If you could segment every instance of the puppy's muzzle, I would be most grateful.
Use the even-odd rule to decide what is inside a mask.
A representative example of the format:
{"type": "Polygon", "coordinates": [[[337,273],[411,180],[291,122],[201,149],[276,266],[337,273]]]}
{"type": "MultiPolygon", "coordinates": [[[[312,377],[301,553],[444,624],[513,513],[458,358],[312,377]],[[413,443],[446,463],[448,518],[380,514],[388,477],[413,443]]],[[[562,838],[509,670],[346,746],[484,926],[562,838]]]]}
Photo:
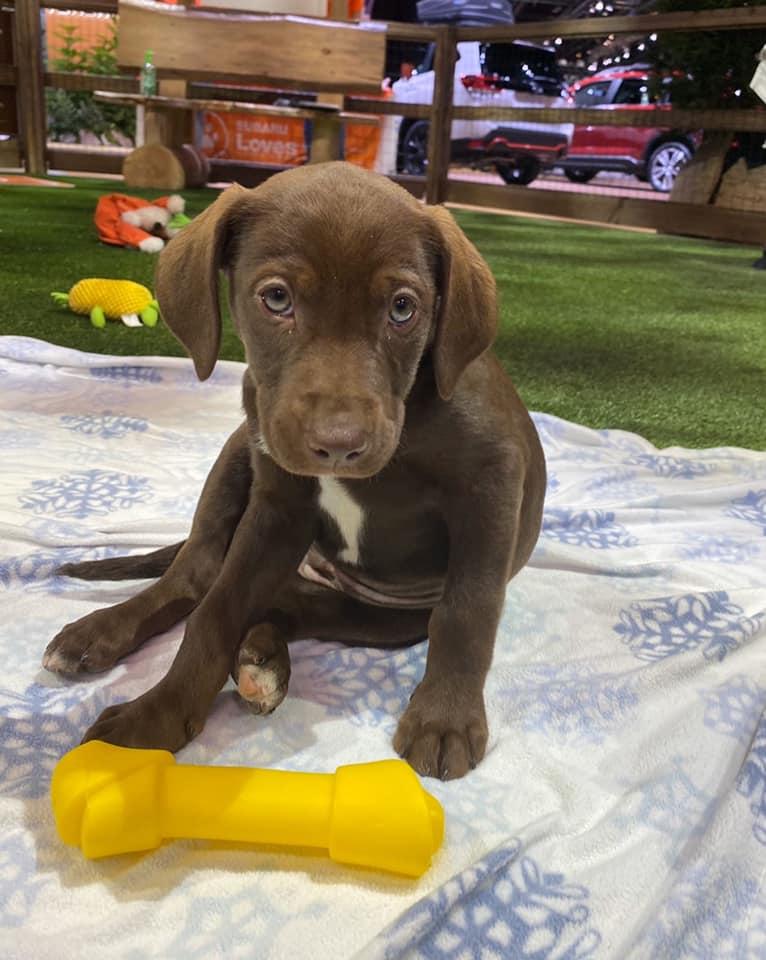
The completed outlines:
{"type": "Polygon", "coordinates": [[[370,446],[370,439],[366,430],[358,424],[348,422],[345,418],[340,421],[326,421],[316,425],[306,434],[306,442],[311,456],[318,467],[330,471],[341,469],[352,465],[361,458],[370,446]]]}
{"type": "Polygon", "coordinates": [[[379,399],[358,393],[350,395],[315,391],[293,395],[285,391],[271,409],[264,409],[261,420],[271,456],[288,472],[306,476],[332,476],[361,479],[375,475],[383,469],[396,450],[402,421],[384,409],[379,399]]]}

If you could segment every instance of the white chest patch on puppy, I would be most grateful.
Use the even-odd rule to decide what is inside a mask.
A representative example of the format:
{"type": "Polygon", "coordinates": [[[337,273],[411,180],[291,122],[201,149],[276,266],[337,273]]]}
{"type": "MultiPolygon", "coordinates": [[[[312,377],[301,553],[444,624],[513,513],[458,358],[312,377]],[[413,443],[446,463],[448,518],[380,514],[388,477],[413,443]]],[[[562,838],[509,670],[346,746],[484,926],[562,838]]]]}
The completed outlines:
{"type": "Polygon", "coordinates": [[[333,477],[320,477],[319,507],[334,519],[346,544],[345,548],[338,555],[343,562],[358,565],[360,558],[360,540],[365,518],[363,509],[351,497],[339,481],[333,477]]]}
{"type": "Polygon", "coordinates": [[[272,456],[269,448],[267,442],[263,436],[259,436],[255,442],[255,446],[262,452],[268,456],[272,456]]]}

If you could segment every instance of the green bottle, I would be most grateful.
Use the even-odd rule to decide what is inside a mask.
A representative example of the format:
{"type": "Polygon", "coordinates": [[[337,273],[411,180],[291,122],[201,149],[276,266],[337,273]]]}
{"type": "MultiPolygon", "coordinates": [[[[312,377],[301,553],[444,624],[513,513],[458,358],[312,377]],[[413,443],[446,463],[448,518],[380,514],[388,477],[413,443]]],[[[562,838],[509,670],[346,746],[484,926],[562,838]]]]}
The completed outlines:
{"type": "Polygon", "coordinates": [[[140,91],[143,96],[156,96],[157,92],[157,77],[156,68],[153,62],[153,50],[146,50],[145,58],[140,77],[140,91]]]}

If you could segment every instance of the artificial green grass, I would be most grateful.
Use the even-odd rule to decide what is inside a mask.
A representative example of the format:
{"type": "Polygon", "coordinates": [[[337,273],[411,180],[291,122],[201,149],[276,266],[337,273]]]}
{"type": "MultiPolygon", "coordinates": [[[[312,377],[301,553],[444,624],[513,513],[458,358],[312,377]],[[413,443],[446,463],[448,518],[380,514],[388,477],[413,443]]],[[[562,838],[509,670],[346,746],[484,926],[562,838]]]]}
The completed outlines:
{"type": "MultiPolygon", "coordinates": [[[[456,217],[490,263],[497,279],[501,298],[501,329],[496,349],[529,407],[598,428],[619,428],[640,433],[659,446],[703,447],[729,445],[766,449],[766,337],[764,315],[766,273],[750,268],[757,252],[750,248],[532,219],[459,211],[456,217]]],[[[86,318],[59,311],[49,299],[50,290],[67,290],[78,278],[97,276],[132,279],[151,286],[154,257],[99,244],[91,221],[97,198],[103,192],[124,191],[120,183],[74,180],[75,189],[0,187],[0,334],[22,334],[89,351],[127,355],[184,354],[167,328],[130,329],[117,322],[95,331],[86,318]]],[[[213,198],[212,190],[184,191],[190,215],[200,212],[213,198]]],[[[242,360],[241,345],[226,321],[221,356],[242,360]]]]}
{"type": "MultiPolygon", "coordinates": [[[[102,331],[92,327],[88,319],[57,307],[50,299],[51,291],[66,291],[81,278],[94,277],[134,280],[151,288],[156,256],[99,243],[92,218],[99,195],[116,192],[136,194],[150,200],[162,195],[160,191],[130,191],[117,181],[82,180],[57,177],[59,181],[75,183],[74,189],[17,187],[0,188],[0,334],[13,334],[34,337],[85,351],[123,355],[185,355],[183,348],[162,323],[154,328],[127,328],[120,322],[109,322],[102,331]]],[[[194,217],[216,198],[217,191],[209,190],[184,190],[187,213],[194,217]]],[[[243,360],[242,346],[227,322],[222,345],[222,357],[243,360]]]]}
{"type": "Polygon", "coordinates": [[[506,222],[503,218],[471,213],[458,216],[462,225],[487,258],[497,278],[502,298],[502,326],[496,349],[529,406],[598,428],[609,427],[639,432],[658,446],[705,447],[727,445],[766,449],[766,272],[751,268],[760,251],[735,245],[519,218],[506,222]]]}

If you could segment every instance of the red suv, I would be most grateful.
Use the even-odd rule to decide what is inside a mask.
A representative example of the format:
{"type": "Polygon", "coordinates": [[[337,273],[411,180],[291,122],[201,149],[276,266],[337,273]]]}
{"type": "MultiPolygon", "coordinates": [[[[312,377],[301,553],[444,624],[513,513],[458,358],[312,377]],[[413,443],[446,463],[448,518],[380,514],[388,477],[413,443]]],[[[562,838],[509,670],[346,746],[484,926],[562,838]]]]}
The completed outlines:
{"type": "MultiPolygon", "coordinates": [[[[701,133],[688,133],[665,128],[576,125],[566,157],[558,164],[570,180],[577,183],[587,183],[601,171],[611,171],[632,174],[649,183],[658,192],[669,192],[681,167],[690,159],[701,140],[701,133]]],[[[658,101],[651,96],[649,71],[646,67],[628,66],[602,71],[578,82],[569,90],[574,107],[637,111],[654,109],[658,101]]],[[[659,100],[659,105],[669,107],[670,89],[667,84],[659,100]]]]}

